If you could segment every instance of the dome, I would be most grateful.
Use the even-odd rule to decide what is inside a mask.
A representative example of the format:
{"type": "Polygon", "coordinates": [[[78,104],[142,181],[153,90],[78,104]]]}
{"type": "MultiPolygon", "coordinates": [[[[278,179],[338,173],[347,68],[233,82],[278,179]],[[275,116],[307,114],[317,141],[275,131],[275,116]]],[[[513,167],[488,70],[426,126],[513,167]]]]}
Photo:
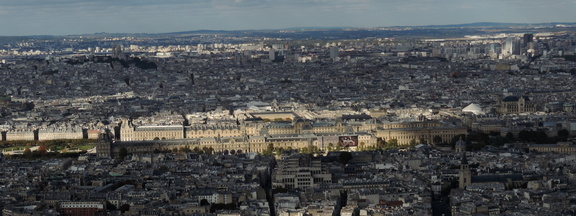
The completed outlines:
{"type": "Polygon", "coordinates": [[[455,146],[466,146],[466,142],[462,140],[460,140],[456,142],[455,146]]]}

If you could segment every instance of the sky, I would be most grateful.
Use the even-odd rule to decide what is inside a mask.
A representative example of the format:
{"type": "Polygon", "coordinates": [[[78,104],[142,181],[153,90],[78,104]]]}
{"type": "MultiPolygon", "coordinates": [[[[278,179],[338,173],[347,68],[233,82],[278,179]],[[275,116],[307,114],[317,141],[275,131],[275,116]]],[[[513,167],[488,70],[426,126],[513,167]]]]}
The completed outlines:
{"type": "Polygon", "coordinates": [[[100,32],[117,33],[157,33],[199,30],[242,30],[275,29],[299,27],[365,27],[410,26],[456,24],[479,22],[533,23],[558,22],[576,22],[576,0],[570,0],[0,0],[0,35],[5,36],[28,35],[55,35],[88,34],[100,32]]]}

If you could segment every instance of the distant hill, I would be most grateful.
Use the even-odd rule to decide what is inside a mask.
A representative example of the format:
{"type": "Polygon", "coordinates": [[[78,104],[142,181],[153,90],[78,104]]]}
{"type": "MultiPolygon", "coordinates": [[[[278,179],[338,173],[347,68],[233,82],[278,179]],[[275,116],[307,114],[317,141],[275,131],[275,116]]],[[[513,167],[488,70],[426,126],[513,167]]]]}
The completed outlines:
{"type": "Polygon", "coordinates": [[[348,38],[357,38],[365,36],[384,36],[389,37],[408,36],[429,35],[434,37],[452,35],[457,35],[476,34],[479,29],[484,28],[490,28],[500,31],[507,32],[519,27],[533,28],[552,28],[556,25],[568,25],[575,26],[576,22],[527,23],[511,23],[489,22],[478,22],[474,23],[437,25],[413,26],[387,26],[366,28],[342,26],[326,27],[297,27],[273,29],[222,30],[195,30],[175,32],[159,33],[113,33],[101,32],[90,34],[66,35],[55,36],[49,35],[23,36],[0,36],[0,41],[17,41],[23,38],[44,38],[74,36],[97,37],[143,36],[146,37],[159,37],[183,35],[224,35],[247,36],[257,34],[261,34],[272,37],[279,37],[279,34],[286,34],[281,31],[289,31],[293,33],[300,34],[303,39],[305,35],[317,35],[324,34],[323,37],[330,39],[330,35],[335,36],[331,39],[348,38]],[[408,34],[409,29],[401,29],[376,33],[375,28],[411,28],[413,32],[408,34]],[[469,32],[461,32],[465,30],[469,32]]]}
{"type": "Polygon", "coordinates": [[[159,34],[165,34],[169,35],[174,34],[178,35],[185,34],[226,34],[231,32],[235,32],[236,31],[228,30],[193,30],[191,31],[174,32],[162,33],[156,33],[159,34]]]}
{"type": "MultiPolygon", "coordinates": [[[[521,27],[551,26],[558,25],[576,25],[576,22],[563,22],[541,23],[511,23],[489,22],[479,22],[475,23],[456,24],[438,25],[414,26],[393,26],[383,27],[381,28],[398,27],[406,27],[417,28],[421,29],[432,28],[477,28],[481,27],[494,28],[521,27]]],[[[198,30],[177,32],[165,33],[159,33],[155,35],[166,35],[189,34],[227,34],[243,32],[263,32],[286,31],[315,31],[313,30],[323,31],[330,30],[335,31],[347,29],[355,29],[360,30],[369,29],[371,28],[348,27],[344,26],[337,26],[333,27],[294,27],[290,28],[270,29],[263,29],[241,30],[198,30]]]]}
{"type": "Polygon", "coordinates": [[[478,23],[457,24],[440,25],[436,25],[418,26],[421,27],[444,27],[448,28],[452,27],[452,28],[473,27],[507,27],[528,26],[541,26],[562,25],[575,25],[576,23],[572,22],[564,22],[542,23],[509,23],[489,22],[476,22],[478,23]]]}

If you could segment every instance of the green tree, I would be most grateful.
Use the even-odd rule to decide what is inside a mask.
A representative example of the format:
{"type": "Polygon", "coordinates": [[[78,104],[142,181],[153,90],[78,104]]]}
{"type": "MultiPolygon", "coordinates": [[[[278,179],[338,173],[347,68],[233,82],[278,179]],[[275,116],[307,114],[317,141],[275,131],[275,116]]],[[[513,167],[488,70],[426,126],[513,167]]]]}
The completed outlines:
{"type": "Polygon", "coordinates": [[[423,138],[420,138],[419,140],[419,144],[428,144],[427,140],[423,138]]]}
{"type": "Polygon", "coordinates": [[[189,146],[185,145],[187,146],[183,146],[178,149],[179,152],[182,152],[187,153],[192,152],[192,151],[189,146]]]}
{"type": "Polygon", "coordinates": [[[527,141],[531,140],[532,136],[531,138],[531,132],[526,130],[523,130],[518,133],[518,139],[521,141],[527,141]]]}
{"type": "Polygon", "coordinates": [[[311,152],[309,148],[307,147],[303,147],[302,149],[301,147],[300,153],[305,154],[310,154],[311,152]]]}
{"type": "Polygon", "coordinates": [[[32,153],[30,149],[31,148],[26,148],[23,153],[24,156],[30,156],[32,153]]]}
{"type": "Polygon", "coordinates": [[[341,151],[342,149],[342,143],[340,142],[338,142],[335,150],[337,151],[341,151]]]}
{"type": "Polygon", "coordinates": [[[277,147],[279,148],[275,148],[275,152],[277,152],[279,154],[283,153],[284,151],[283,147],[277,147]]]}
{"type": "Polygon", "coordinates": [[[358,149],[361,151],[365,150],[365,143],[364,142],[360,142],[359,145],[358,149]]]}
{"type": "Polygon", "coordinates": [[[508,141],[512,141],[516,139],[515,138],[513,134],[514,133],[508,132],[507,132],[505,136],[505,137],[508,141]]]}
{"type": "Polygon", "coordinates": [[[117,207],[113,204],[108,201],[106,201],[106,207],[108,211],[113,211],[117,209],[117,207]]]}
{"type": "Polygon", "coordinates": [[[209,148],[207,146],[203,146],[205,147],[202,147],[202,152],[206,154],[212,154],[209,152],[209,148]]]}
{"type": "Polygon", "coordinates": [[[528,142],[541,143],[547,143],[550,141],[546,133],[542,131],[538,130],[539,131],[531,131],[523,130],[519,132],[518,139],[522,141],[528,142]]]}
{"type": "Polygon", "coordinates": [[[417,143],[416,139],[411,139],[409,143],[409,146],[412,148],[416,146],[417,144],[417,143]]]}
{"type": "Polygon", "coordinates": [[[566,129],[562,129],[557,132],[557,136],[563,141],[565,141],[570,135],[569,131],[566,129]]]}
{"type": "Polygon", "coordinates": [[[119,209],[123,213],[130,210],[130,205],[128,204],[124,204],[120,206],[119,209]]]}
{"type": "Polygon", "coordinates": [[[438,136],[434,136],[434,138],[432,138],[432,142],[435,144],[440,144],[442,141],[442,137],[438,136]]]}
{"type": "Polygon", "coordinates": [[[381,149],[385,148],[386,144],[386,141],[384,139],[380,139],[380,137],[377,141],[376,147],[379,149],[381,149]]]}
{"type": "Polygon", "coordinates": [[[122,147],[119,151],[119,158],[122,160],[126,159],[125,158],[128,154],[128,150],[124,147],[122,147]]]}
{"type": "Polygon", "coordinates": [[[327,149],[328,153],[329,152],[334,150],[334,146],[333,143],[329,143],[327,149]]]}
{"type": "Polygon", "coordinates": [[[263,152],[263,155],[265,155],[269,156],[274,154],[274,145],[273,143],[269,143],[267,147],[263,152]]]}
{"type": "Polygon", "coordinates": [[[507,139],[506,138],[499,135],[497,136],[490,136],[489,139],[488,144],[494,146],[503,146],[507,141],[507,139]]]}
{"type": "Polygon", "coordinates": [[[201,151],[199,147],[194,147],[192,151],[196,153],[199,153],[201,151]]]}
{"type": "Polygon", "coordinates": [[[387,143],[386,141],[386,148],[390,149],[391,148],[397,148],[398,146],[398,140],[396,139],[390,139],[390,141],[389,139],[387,143]]]}
{"type": "Polygon", "coordinates": [[[320,149],[316,146],[311,146],[310,149],[311,153],[314,154],[321,152],[320,151],[320,149]]]}
{"type": "Polygon", "coordinates": [[[210,204],[207,199],[202,199],[200,202],[200,206],[209,206],[210,204]]]}

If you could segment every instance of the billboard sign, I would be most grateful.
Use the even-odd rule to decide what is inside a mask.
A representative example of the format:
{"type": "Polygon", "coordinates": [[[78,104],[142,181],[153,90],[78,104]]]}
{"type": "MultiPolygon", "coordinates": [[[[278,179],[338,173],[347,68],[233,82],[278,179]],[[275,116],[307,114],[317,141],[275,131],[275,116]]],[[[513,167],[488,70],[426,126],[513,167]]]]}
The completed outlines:
{"type": "Polygon", "coordinates": [[[342,147],[349,147],[358,146],[358,136],[340,136],[339,139],[340,144],[341,142],[342,147]]]}

